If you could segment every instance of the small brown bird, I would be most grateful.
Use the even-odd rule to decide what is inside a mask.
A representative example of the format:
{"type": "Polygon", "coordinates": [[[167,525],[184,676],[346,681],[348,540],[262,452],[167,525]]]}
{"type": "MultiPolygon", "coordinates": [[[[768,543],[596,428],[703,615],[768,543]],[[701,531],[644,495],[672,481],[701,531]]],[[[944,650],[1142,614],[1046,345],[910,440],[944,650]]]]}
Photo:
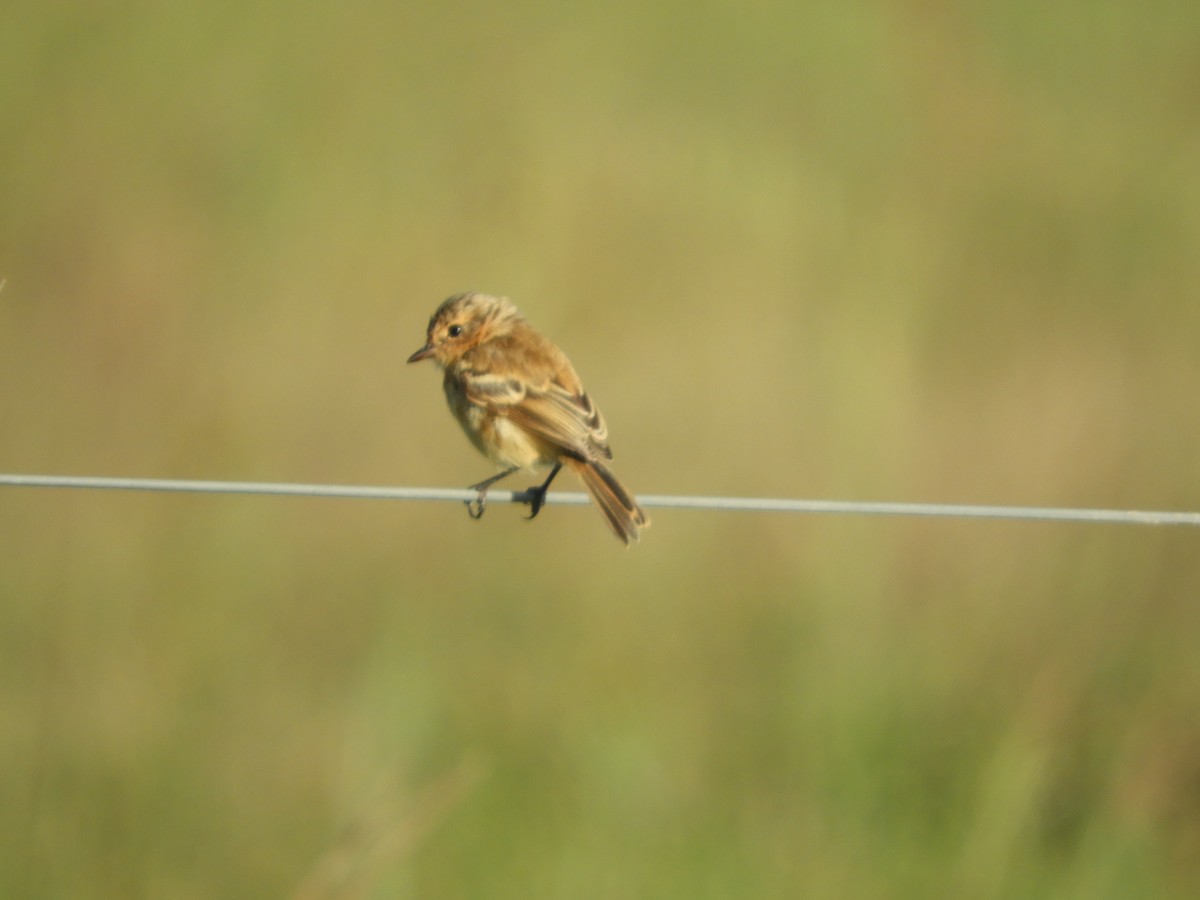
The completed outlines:
{"type": "Polygon", "coordinates": [[[450,296],[430,318],[426,344],[408,358],[409,363],[432,358],[444,372],[443,386],[450,409],[475,447],[505,470],[472,486],[479,496],[467,506],[474,519],[483,514],[488,487],[519,470],[553,466],[544,483],[529,489],[532,519],[539,513],[548,487],[564,464],[575,470],[616,536],[627,544],[638,539],[640,529],[651,524],[644,511],[601,460],[612,459],[603,418],[585,391],[566,354],[532,327],[508,299],[472,292],[450,296]]]}

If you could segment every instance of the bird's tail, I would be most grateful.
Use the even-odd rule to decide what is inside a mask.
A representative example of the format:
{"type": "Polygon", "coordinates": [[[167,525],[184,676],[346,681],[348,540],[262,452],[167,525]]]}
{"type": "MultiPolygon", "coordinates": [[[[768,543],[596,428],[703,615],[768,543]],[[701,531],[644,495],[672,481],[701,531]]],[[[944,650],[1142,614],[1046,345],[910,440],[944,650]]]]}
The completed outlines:
{"type": "Polygon", "coordinates": [[[650,520],[636,500],[604,465],[595,461],[568,459],[569,463],[579,476],[588,492],[600,509],[614,534],[627,545],[638,540],[640,529],[649,526],[650,520]]]}

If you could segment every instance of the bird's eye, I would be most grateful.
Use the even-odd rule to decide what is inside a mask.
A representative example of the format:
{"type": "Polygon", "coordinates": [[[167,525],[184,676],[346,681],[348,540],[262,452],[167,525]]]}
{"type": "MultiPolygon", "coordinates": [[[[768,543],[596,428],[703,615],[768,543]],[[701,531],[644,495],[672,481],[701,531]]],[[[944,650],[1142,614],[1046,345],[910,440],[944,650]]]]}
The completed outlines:
{"type": "Polygon", "coordinates": [[[463,329],[461,325],[457,324],[452,324],[447,330],[448,335],[453,338],[461,335],[463,329]]]}

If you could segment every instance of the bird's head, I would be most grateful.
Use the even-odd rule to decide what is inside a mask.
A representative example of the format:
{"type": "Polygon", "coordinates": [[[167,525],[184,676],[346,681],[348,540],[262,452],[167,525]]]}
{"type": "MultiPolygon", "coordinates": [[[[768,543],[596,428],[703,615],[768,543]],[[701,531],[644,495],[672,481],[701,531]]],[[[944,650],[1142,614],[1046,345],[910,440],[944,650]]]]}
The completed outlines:
{"type": "Polygon", "coordinates": [[[450,297],[441,304],[430,319],[427,332],[427,342],[409,357],[407,362],[412,363],[432,358],[441,368],[450,365],[471,348],[507,333],[515,323],[521,321],[521,314],[509,299],[476,292],[467,292],[450,297]]]}

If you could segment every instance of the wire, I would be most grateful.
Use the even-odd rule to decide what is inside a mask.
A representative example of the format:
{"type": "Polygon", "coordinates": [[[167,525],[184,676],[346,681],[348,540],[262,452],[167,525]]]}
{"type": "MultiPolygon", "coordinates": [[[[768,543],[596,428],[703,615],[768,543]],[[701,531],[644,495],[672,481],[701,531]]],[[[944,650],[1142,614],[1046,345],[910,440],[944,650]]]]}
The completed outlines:
{"type": "MultiPolygon", "coordinates": [[[[1200,526],[1200,512],[1191,512],[918,503],[656,495],[638,495],[642,506],[651,508],[889,516],[942,517],[1123,524],[1200,526]]],[[[478,496],[475,490],[263,482],[245,482],[40,475],[0,474],[0,486],[198,493],[211,494],[238,494],[368,499],[469,502],[478,496]]],[[[584,493],[557,492],[546,494],[545,503],[564,505],[588,505],[590,499],[584,493]]],[[[526,503],[532,499],[528,491],[489,491],[488,501],[526,503]]]]}

